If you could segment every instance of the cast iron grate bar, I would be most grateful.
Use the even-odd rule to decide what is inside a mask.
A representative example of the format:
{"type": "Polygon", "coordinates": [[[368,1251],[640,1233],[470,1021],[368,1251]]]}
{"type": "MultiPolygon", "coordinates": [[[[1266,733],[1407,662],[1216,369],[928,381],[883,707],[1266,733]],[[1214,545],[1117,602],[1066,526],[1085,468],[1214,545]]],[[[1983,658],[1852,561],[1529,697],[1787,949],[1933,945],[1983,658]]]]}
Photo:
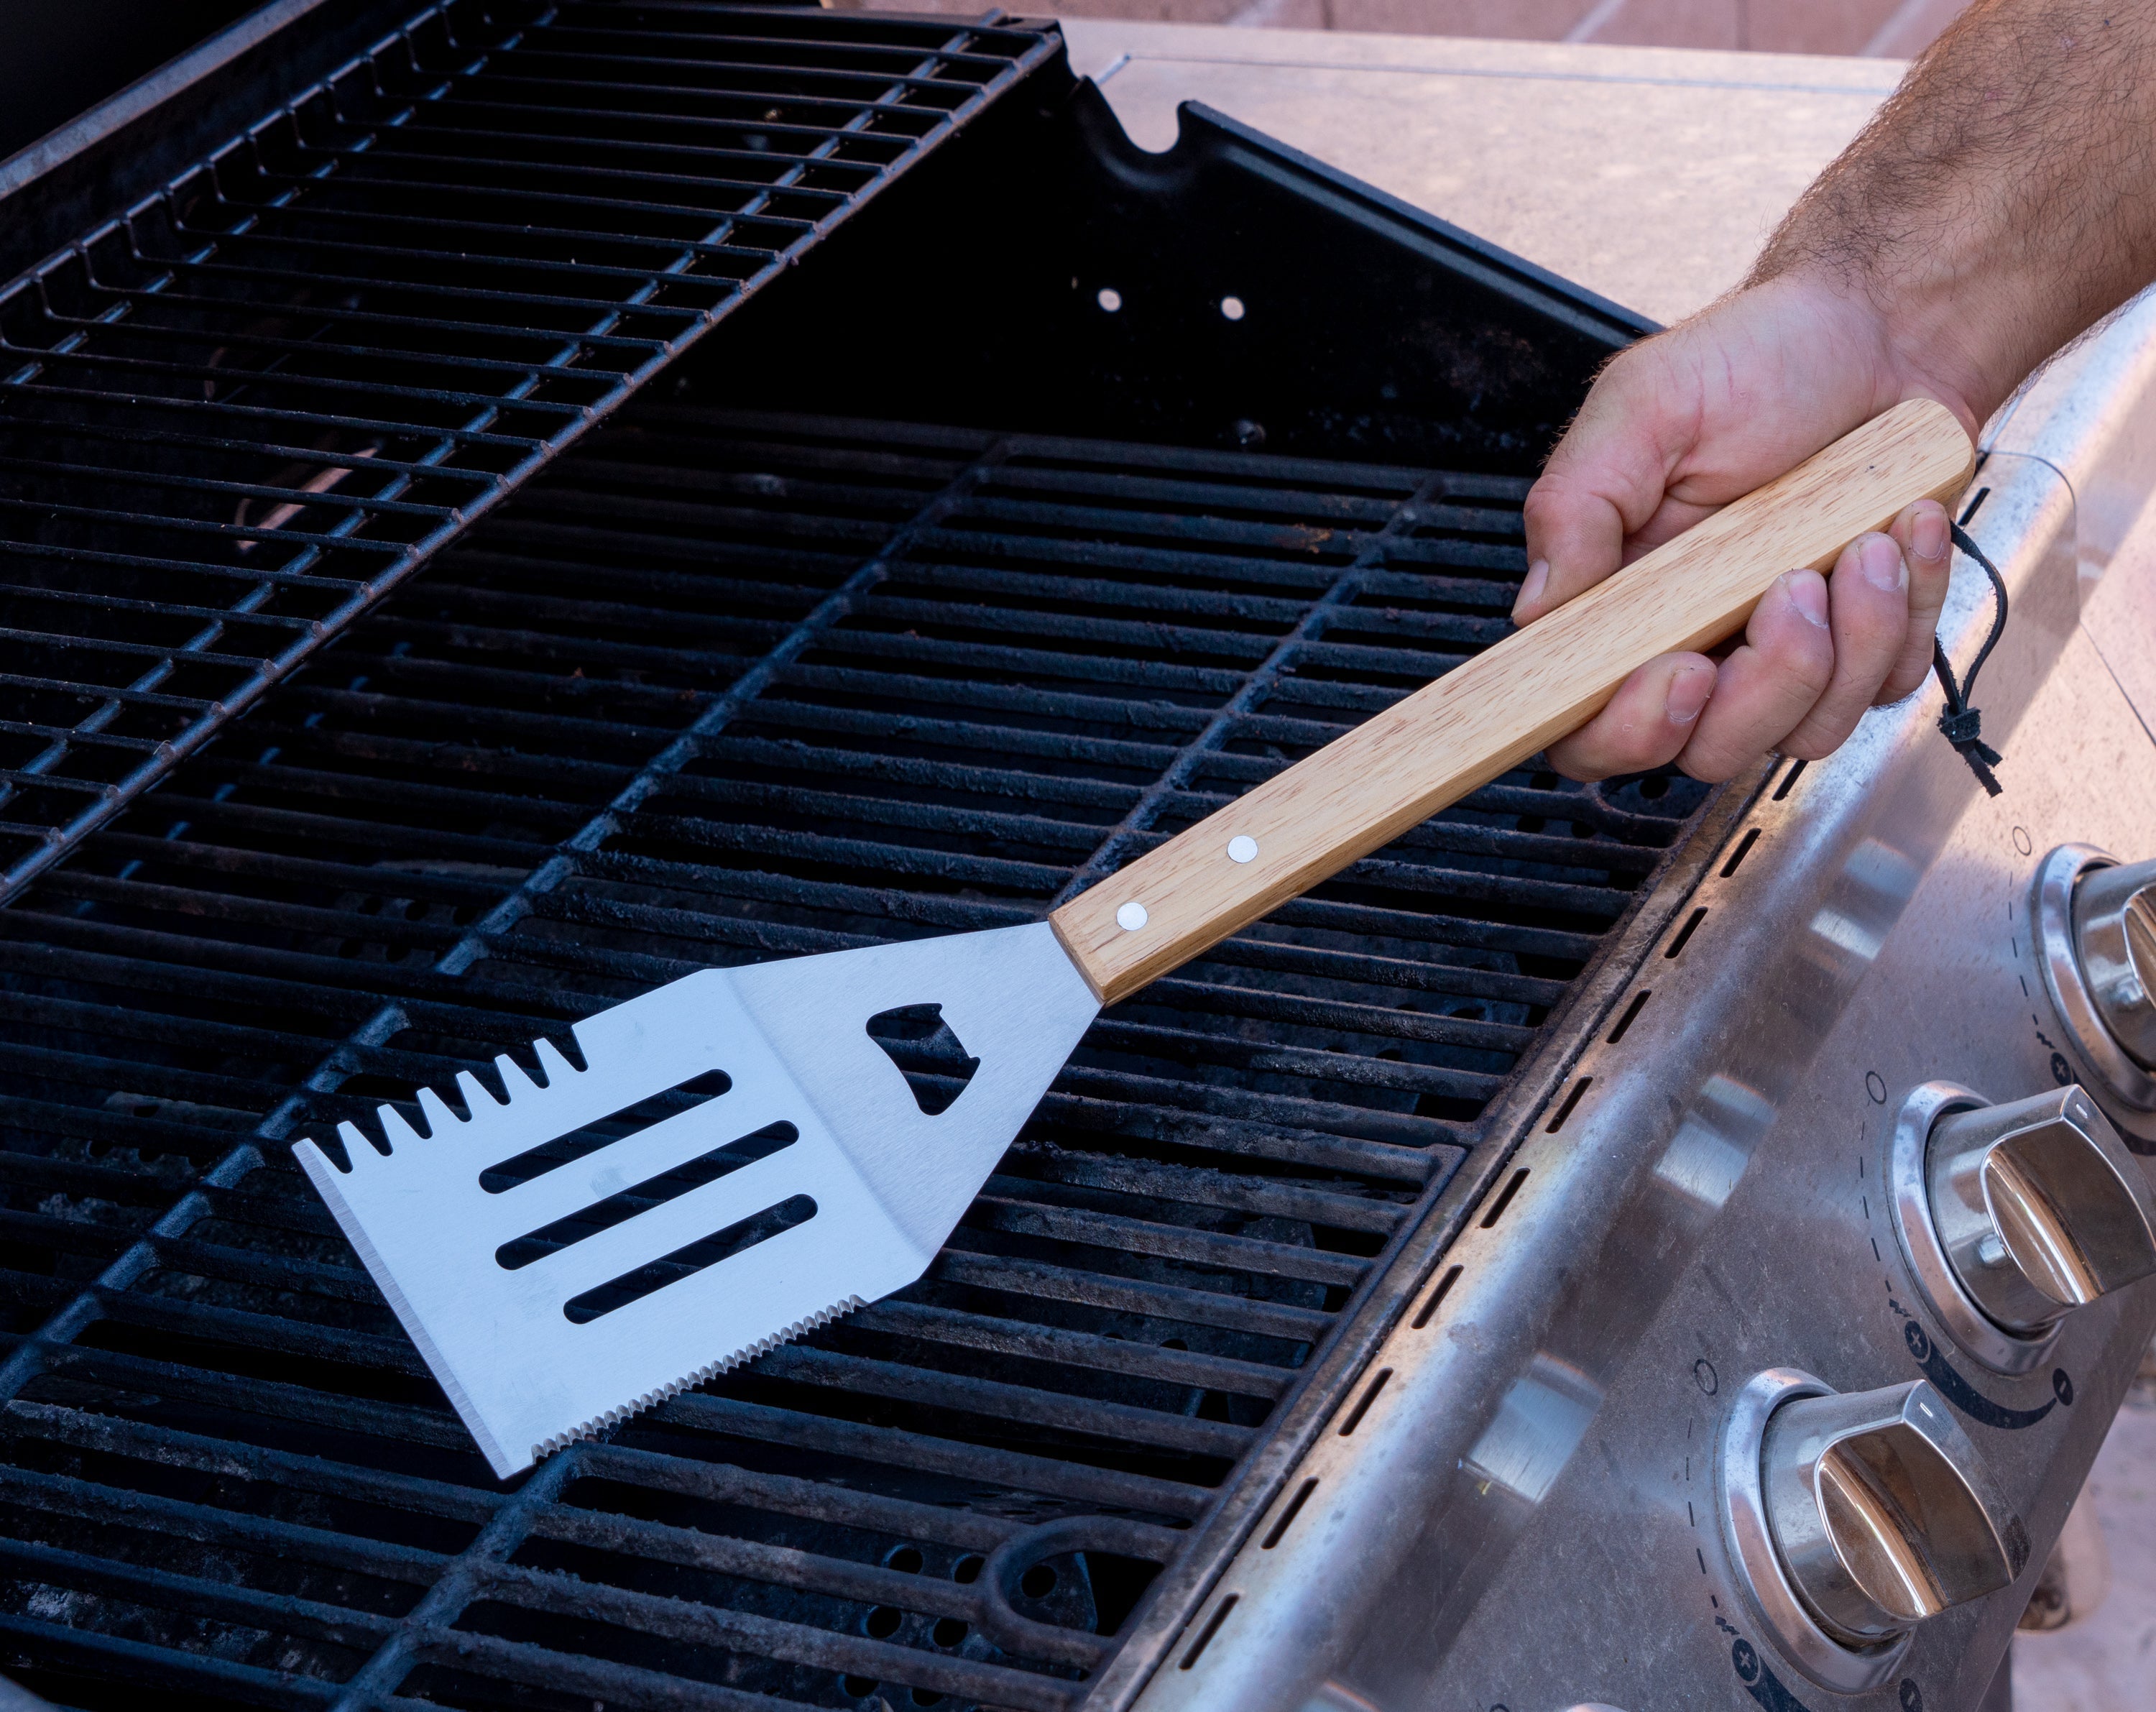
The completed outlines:
{"type": "Polygon", "coordinates": [[[442,547],[633,394],[654,373],[1058,48],[1053,28],[870,18],[803,8],[686,3],[660,8],[449,0],[432,8],[114,222],[78,239],[0,294],[0,609],[18,669],[0,678],[0,901],[48,869],[374,606],[442,547]]]}
{"type": "MultiPolygon", "coordinates": [[[[1514,774],[1101,1021],[921,1285],[552,1459],[511,1492],[495,1486],[280,1143],[449,1078],[608,1000],[693,967],[1036,918],[1114,839],[1133,854],[1408,691],[1430,668],[1501,635],[1520,564],[1517,481],[958,430],[733,414],[644,401],[545,477],[1,917],[0,1367],[0,1627],[39,1686],[69,1704],[116,1706],[150,1683],[275,1706],[490,1705],[547,1692],[625,1704],[1074,1707],[1152,1572],[1212,1510],[1406,1220],[1479,1138],[1479,1117],[1679,831],[1690,799],[1657,779],[1589,789],[1514,774]]],[[[891,1045],[918,1090],[956,1087],[935,1039],[891,1045]]]]}

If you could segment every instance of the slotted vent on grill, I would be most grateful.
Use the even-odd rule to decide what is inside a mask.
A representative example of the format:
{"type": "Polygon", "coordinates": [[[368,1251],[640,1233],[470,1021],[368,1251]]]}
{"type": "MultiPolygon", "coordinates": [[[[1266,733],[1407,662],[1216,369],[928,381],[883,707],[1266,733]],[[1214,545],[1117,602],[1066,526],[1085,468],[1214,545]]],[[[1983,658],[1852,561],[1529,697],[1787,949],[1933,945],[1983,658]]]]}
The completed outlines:
{"type": "Polygon", "coordinates": [[[57,859],[399,584],[434,549],[613,408],[668,361],[1058,48],[1054,30],[835,14],[813,7],[457,1],[436,7],[112,224],[88,234],[0,294],[0,898],[57,859]]]}
{"type": "MultiPolygon", "coordinates": [[[[690,968],[1024,920],[1501,634],[1520,572],[1519,481],[865,423],[744,416],[643,404],[538,484],[0,919],[9,1324],[0,1473],[0,1648],[68,1704],[120,1707],[159,1691],[276,1706],[1072,1707],[1156,1571],[1215,1504],[1399,1227],[1478,1141],[1478,1118],[1682,825],[1697,789],[1660,778],[1594,789],[1514,774],[1101,1019],[924,1282],[497,1488],[283,1145],[690,968]]],[[[964,1073],[929,1030],[893,1026],[892,1050],[930,1100],[964,1073]]]]}

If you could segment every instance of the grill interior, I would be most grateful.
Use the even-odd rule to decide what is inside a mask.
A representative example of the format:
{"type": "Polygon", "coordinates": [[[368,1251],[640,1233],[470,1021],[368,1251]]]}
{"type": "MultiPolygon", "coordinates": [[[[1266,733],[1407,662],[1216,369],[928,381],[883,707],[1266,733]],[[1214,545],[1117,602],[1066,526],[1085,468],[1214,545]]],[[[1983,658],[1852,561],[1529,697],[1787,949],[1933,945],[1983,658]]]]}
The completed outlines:
{"type": "MultiPolygon", "coordinates": [[[[321,1707],[1070,1707],[1081,1698],[1157,1570],[1211,1509],[1404,1222],[1481,1139],[1481,1116],[1697,805],[1698,788],[1662,776],[1588,789],[1528,772],[1510,775],[1101,1019],[924,1282],[497,1487],[284,1146],[690,968],[1035,919],[1056,901],[1499,636],[1521,572],[1518,478],[716,409],[639,401],[0,917],[7,1362],[0,1369],[0,1663],[64,1705],[321,1707]]],[[[925,1103],[947,1097],[961,1072],[931,1036],[891,1042],[925,1103]]]]}
{"type": "MultiPolygon", "coordinates": [[[[1075,1708],[1168,1576],[1199,1574],[1243,1471],[1360,1305],[1380,1307],[1388,1249],[1464,1164],[1495,1170],[1497,1100],[1624,917],[1702,794],[1673,776],[1579,786],[1515,773],[1100,1019],[923,1282],[497,1485],[287,1149],[512,1051],[603,1005],[696,968],[1038,919],[1055,904],[1502,635],[1522,566],[1518,507],[1536,453],[1635,319],[1219,118],[1194,113],[1173,156],[1143,156],[1061,64],[1053,28],[703,3],[455,3],[431,9],[222,154],[0,297],[0,623],[27,668],[0,679],[13,906],[0,914],[0,1663],[64,1706],[492,1708],[1075,1708]],[[808,263],[652,389],[638,384],[810,247],[808,263]]],[[[886,1046],[932,1110],[970,1072],[934,1017],[893,1015],[886,1046]]],[[[585,1226],[631,1216],[779,1139],[762,1136],[588,1211],[585,1226]]],[[[581,1149],[700,1096],[695,1083],[569,1143],[581,1149]]]]}
{"type": "Polygon", "coordinates": [[[234,110],[232,140],[120,217],[89,233],[54,232],[54,255],[0,293],[0,897],[50,864],[398,584],[433,550],[612,410],[660,368],[825,238],[838,221],[978,117],[991,99],[1060,50],[1052,29],[826,13],[814,7],[453,0],[407,17],[378,8],[399,28],[280,111],[234,110]]]}

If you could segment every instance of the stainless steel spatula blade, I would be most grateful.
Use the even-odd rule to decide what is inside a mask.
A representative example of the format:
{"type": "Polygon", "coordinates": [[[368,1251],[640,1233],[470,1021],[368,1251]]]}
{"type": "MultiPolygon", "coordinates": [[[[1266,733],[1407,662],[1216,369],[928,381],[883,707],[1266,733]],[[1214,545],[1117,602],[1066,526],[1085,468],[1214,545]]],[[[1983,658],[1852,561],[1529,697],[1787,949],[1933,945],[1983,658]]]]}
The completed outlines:
{"type": "Polygon", "coordinates": [[[1046,923],[692,974],[577,1025],[583,1071],[541,1041],[543,1087],[506,1057],[495,1061],[510,1098],[500,1103],[469,1073],[458,1078],[465,1118],[430,1089],[419,1096],[430,1133],[422,1137],[391,1107],[380,1113],[392,1149],[385,1157],[351,1124],[341,1125],[348,1171],[308,1140],[295,1152],[499,1476],[506,1478],[548,1452],[919,1278],[1097,1013],[1100,1003],[1046,923]],[[947,1109],[928,1116],[866,1024],[882,1012],[932,1003],[979,1067],[947,1109]],[[522,1263],[512,1245],[778,1123],[798,1133],[775,1152],[522,1263]],[[481,1180],[496,1166],[716,1071],[731,1078],[726,1092],[495,1193],[481,1180]],[[649,1265],[778,1210],[776,1233],[595,1316],[578,1302],[649,1265]]]}

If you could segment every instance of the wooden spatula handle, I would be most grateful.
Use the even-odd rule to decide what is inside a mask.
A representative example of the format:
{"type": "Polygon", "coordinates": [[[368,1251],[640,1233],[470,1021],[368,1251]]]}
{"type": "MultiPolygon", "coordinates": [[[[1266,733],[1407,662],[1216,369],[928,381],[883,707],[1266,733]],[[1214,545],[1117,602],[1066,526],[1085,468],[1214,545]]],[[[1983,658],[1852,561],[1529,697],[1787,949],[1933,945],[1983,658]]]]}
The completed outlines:
{"type": "Polygon", "coordinates": [[[1950,497],[1966,483],[1974,460],[1969,440],[1951,413],[1936,403],[1902,404],[1558,609],[1388,709],[1063,906],[1050,918],[1061,941],[1106,1004],[1122,999],[1483,784],[1594,717],[1633,669],[1666,652],[1707,647],[1737,632],[1779,575],[1798,566],[1828,570],[1847,543],[1922,496],[1950,497]]]}

